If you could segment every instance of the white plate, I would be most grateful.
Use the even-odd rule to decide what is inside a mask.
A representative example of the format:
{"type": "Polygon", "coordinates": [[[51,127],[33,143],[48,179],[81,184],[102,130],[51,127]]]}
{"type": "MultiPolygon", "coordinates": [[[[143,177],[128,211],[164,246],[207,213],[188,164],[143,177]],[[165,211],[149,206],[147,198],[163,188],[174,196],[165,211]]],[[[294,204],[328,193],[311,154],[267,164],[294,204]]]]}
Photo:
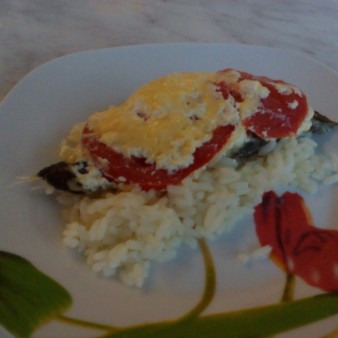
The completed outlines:
{"type": "MultiPolygon", "coordinates": [[[[141,84],[161,75],[178,71],[214,71],[229,67],[285,80],[299,86],[307,95],[311,105],[327,116],[338,119],[338,75],[327,67],[307,57],[287,51],[254,46],[209,44],[170,44],[166,45],[147,45],[105,49],[79,53],[58,58],[37,68],[23,79],[2,102],[0,114],[0,248],[25,257],[65,287],[73,295],[73,304],[68,314],[73,317],[115,325],[125,325],[174,318],[188,310],[198,301],[203,287],[203,269],[198,251],[181,250],[176,261],[154,266],[144,289],[139,290],[125,287],[118,282],[98,277],[71,251],[61,244],[62,221],[55,203],[41,192],[32,191],[29,184],[13,185],[19,176],[32,175],[43,167],[56,161],[59,143],[73,124],[84,119],[91,113],[121,102],[141,84]]],[[[217,270],[218,282],[217,295],[205,313],[214,313],[279,302],[283,283],[283,275],[271,262],[267,261],[248,267],[236,260],[236,255],[255,237],[251,219],[241,223],[233,233],[212,245],[217,270]]],[[[337,227],[334,223],[333,206],[337,204],[338,190],[332,189],[319,192],[316,196],[306,196],[315,220],[326,226],[337,227]]],[[[42,327],[34,336],[55,337],[79,337],[94,336],[92,331],[74,329],[70,326],[53,322],[42,327]]],[[[336,328],[338,316],[279,336],[296,337],[317,337],[336,328]]],[[[338,145],[338,136],[336,132],[325,140],[325,150],[329,151],[338,145]]],[[[308,295],[317,291],[301,283],[297,294],[308,295]]]]}

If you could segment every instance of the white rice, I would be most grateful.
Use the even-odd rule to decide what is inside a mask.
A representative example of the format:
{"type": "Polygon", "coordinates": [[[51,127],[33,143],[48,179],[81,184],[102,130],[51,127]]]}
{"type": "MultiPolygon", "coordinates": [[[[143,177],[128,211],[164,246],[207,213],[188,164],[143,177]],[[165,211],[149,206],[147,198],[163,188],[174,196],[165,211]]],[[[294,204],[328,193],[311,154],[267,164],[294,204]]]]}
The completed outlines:
{"type": "Polygon", "coordinates": [[[236,167],[236,162],[230,159],[223,159],[209,168],[199,170],[184,180],[180,185],[168,187],[166,194],[151,191],[145,192],[137,188],[117,193],[108,192],[97,198],[81,197],[68,194],[59,195],[58,200],[63,206],[66,223],[63,233],[63,240],[66,245],[83,253],[87,263],[95,272],[99,272],[106,277],[116,276],[127,285],[141,287],[148,274],[151,262],[163,262],[174,258],[180,245],[184,243],[195,247],[197,238],[213,239],[218,235],[232,229],[239,219],[253,212],[253,207],[259,202],[264,191],[272,190],[284,185],[314,193],[320,183],[332,184],[338,181],[337,171],[331,160],[315,154],[316,143],[308,138],[282,140],[261,150],[264,155],[240,167],[236,167]]]}

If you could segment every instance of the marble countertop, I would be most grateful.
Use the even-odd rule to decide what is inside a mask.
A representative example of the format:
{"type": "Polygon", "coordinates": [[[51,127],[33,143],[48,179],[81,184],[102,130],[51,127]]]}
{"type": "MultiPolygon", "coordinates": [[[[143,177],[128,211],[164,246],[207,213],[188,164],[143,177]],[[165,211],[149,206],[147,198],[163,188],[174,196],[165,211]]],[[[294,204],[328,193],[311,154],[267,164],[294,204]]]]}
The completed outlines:
{"type": "Polygon", "coordinates": [[[210,42],[251,44],[289,49],[303,53],[329,66],[338,71],[338,2],[334,0],[300,0],[296,1],[248,0],[239,1],[233,0],[103,0],[91,1],[77,0],[67,1],[37,0],[33,1],[19,0],[0,0],[0,101],[21,78],[37,66],[59,56],[80,51],[106,47],[150,43],[185,42],[210,42]]]}

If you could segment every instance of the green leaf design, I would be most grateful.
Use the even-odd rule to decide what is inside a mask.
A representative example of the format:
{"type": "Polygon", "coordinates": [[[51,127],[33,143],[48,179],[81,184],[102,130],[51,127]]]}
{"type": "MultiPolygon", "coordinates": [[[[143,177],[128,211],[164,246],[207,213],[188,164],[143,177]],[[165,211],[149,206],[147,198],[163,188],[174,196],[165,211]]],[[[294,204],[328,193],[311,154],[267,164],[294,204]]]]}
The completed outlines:
{"type": "Polygon", "coordinates": [[[36,328],[60,314],[71,305],[72,301],[70,294],[61,286],[50,278],[38,270],[28,261],[18,256],[4,251],[0,251],[0,324],[16,337],[29,337],[36,328]]]}
{"type": "Polygon", "coordinates": [[[137,326],[119,331],[109,335],[104,336],[104,338],[143,338],[141,337],[153,338],[157,337],[166,338],[192,337],[197,338],[207,337],[220,338],[228,337],[235,338],[248,338],[269,337],[275,334],[296,328],[328,317],[338,313],[338,294],[322,294],[322,295],[310,297],[295,301],[284,302],[279,304],[220,314],[199,317],[188,321],[173,323],[166,322],[137,326]]]}

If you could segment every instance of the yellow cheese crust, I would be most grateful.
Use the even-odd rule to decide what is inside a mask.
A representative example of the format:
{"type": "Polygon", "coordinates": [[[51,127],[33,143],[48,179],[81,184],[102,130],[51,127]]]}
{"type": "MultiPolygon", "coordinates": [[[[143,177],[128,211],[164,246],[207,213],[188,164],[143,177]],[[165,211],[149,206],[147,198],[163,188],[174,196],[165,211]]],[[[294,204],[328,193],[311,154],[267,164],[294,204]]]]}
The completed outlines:
{"type": "Polygon", "coordinates": [[[105,111],[95,113],[89,118],[88,125],[101,141],[116,151],[128,157],[133,156],[146,158],[148,163],[156,163],[156,167],[171,171],[188,166],[193,163],[193,154],[196,149],[211,138],[216,127],[231,124],[237,127],[222,153],[231,148],[240,146],[246,139],[246,131],[241,125],[241,120],[248,117],[258,110],[261,100],[269,95],[269,90],[258,81],[245,79],[239,82],[240,73],[234,70],[227,70],[214,73],[204,72],[197,73],[187,72],[170,74],[147,83],[134,92],[121,106],[113,106],[105,111]],[[224,97],[218,85],[222,82],[229,84],[241,95],[242,99],[240,103],[236,102],[233,96],[224,97]]]}

